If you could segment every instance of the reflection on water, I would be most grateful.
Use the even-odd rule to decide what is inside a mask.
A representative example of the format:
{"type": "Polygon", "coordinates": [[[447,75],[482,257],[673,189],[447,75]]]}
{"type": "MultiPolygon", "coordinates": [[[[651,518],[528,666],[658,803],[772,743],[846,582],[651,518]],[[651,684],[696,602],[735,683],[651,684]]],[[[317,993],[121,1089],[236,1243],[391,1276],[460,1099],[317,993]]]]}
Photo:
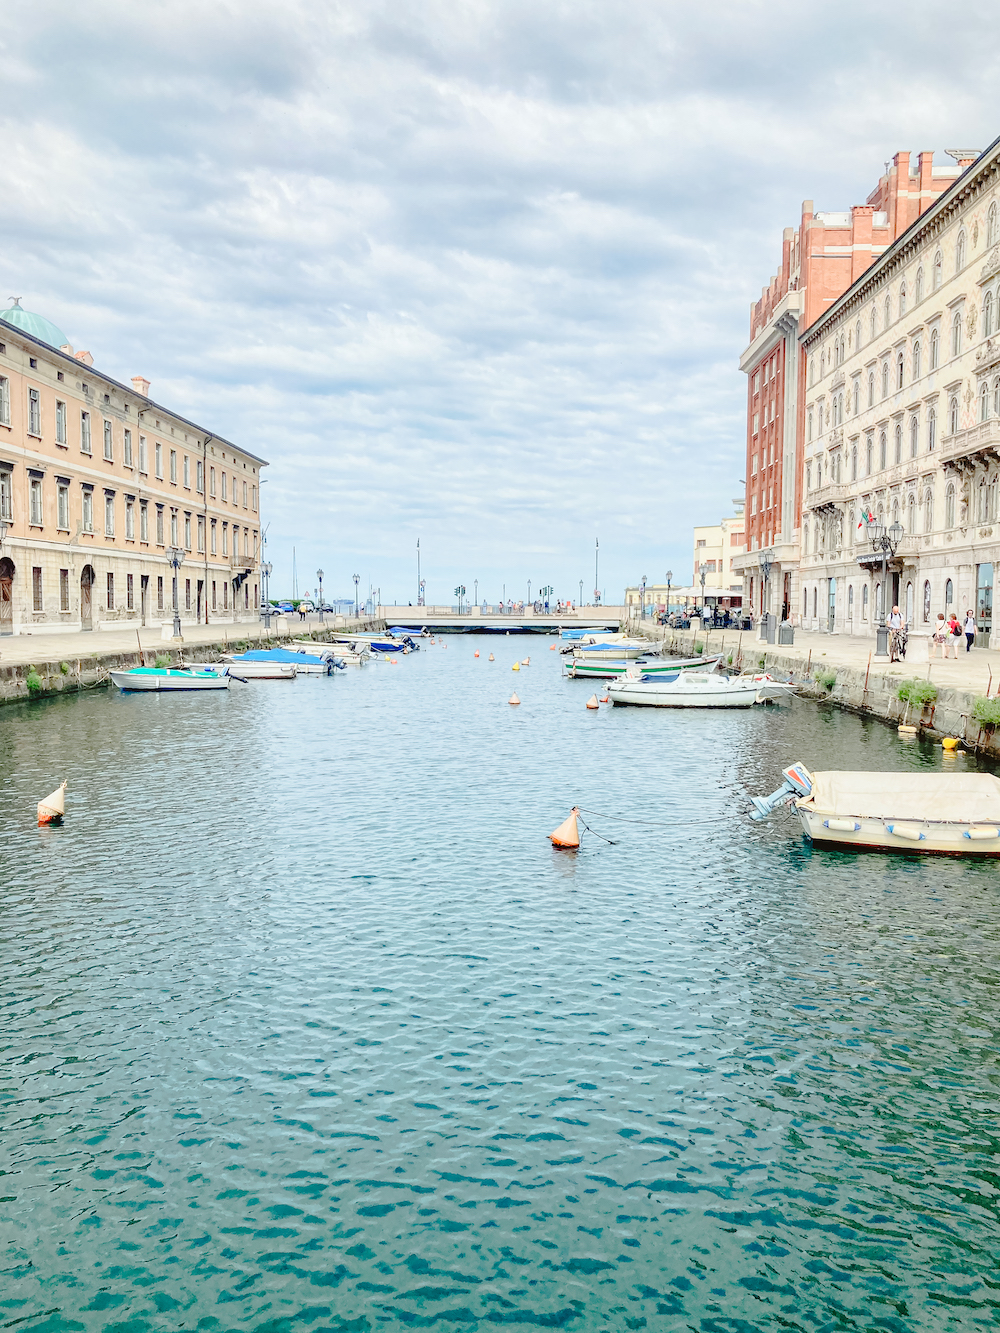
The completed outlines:
{"type": "Polygon", "coordinates": [[[412,657],[327,679],[235,686],[227,697],[125,698],[104,693],[5,710],[0,718],[4,977],[3,1182],[5,1232],[0,1321],[27,1330],[486,1328],[502,1324],[586,1330],[937,1329],[996,1325],[997,870],[993,865],[810,852],[790,814],[749,825],[744,792],[772,790],[787,762],[889,770],[942,763],[939,750],[901,742],[893,730],[808,704],[728,715],[583,708],[594,683],[563,680],[543,639],[516,680],[522,708],[509,709],[510,667],[525,641],[454,639],[412,657]],[[575,803],[618,819],[586,817],[613,845],[588,836],[579,854],[553,852],[545,837],[575,803]],[[67,775],[70,803],[63,829],[33,828],[34,802],[67,775]]]}

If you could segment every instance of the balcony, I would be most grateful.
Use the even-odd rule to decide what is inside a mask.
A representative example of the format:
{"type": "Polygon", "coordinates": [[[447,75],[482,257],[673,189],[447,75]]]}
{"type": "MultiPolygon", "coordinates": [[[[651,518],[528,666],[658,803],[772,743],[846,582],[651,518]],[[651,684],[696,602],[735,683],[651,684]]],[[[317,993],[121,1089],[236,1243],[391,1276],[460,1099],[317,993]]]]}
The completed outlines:
{"type": "Polygon", "coordinates": [[[818,511],[828,509],[837,504],[845,502],[855,497],[860,491],[859,482],[824,482],[821,486],[815,487],[806,493],[804,500],[804,504],[807,509],[818,511]]]}
{"type": "Polygon", "coordinates": [[[975,467],[995,460],[1000,451],[1000,418],[993,418],[942,439],[939,454],[940,463],[944,466],[950,466],[959,472],[972,471],[975,467]]]}
{"type": "Polygon", "coordinates": [[[234,550],[231,557],[231,567],[235,569],[245,569],[249,570],[254,568],[256,564],[256,557],[249,555],[245,556],[240,554],[234,550]]]}

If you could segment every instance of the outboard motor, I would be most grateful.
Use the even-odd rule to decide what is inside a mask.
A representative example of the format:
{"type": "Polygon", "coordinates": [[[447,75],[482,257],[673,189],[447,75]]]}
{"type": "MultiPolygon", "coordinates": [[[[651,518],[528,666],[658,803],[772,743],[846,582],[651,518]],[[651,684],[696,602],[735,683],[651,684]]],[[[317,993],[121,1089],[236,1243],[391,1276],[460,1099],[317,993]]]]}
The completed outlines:
{"type": "Polygon", "coordinates": [[[807,797],[812,791],[812,776],[802,763],[798,762],[783,771],[784,783],[768,797],[751,797],[754,810],[749,813],[752,821],[761,821],[777,808],[790,802],[795,799],[807,797]]]}

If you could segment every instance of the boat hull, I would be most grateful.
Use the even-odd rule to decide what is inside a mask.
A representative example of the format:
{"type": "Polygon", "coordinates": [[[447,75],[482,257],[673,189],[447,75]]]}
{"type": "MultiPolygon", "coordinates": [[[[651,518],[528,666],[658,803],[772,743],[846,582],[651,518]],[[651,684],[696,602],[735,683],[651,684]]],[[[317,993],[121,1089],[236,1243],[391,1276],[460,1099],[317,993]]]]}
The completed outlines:
{"type": "Polygon", "coordinates": [[[969,824],[923,822],[904,825],[905,833],[893,833],[887,825],[893,822],[898,829],[900,823],[876,818],[859,817],[852,820],[798,805],[796,809],[805,835],[815,846],[842,850],[961,856],[1000,857],[1000,837],[988,838],[968,837],[969,824]],[[829,828],[831,821],[835,823],[853,823],[855,828],[829,828]]]}
{"type": "Polygon", "coordinates": [[[630,680],[624,677],[608,686],[608,693],[612,704],[678,708],[749,708],[759,701],[758,686],[753,683],[741,686],[728,678],[690,672],[681,674],[674,680],[630,680]]]}
{"type": "Polygon", "coordinates": [[[672,662],[662,661],[655,663],[630,662],[623,659],[612,661],[593,661],[574,658],[566,664],[566,674],[571,677],[579,677],[613,679],[624,675],[629,666],[636,665],[644,675],[654,676],[667,676],[690,670],[709,671],[715,668],[722,660],[720,655],[715,657],[676,660],[672,662]]]}
{"type": "Polygon", "coordinates": [[[154,669],[144,669],[135,671],[110,671],[110,677],[113,684],[124,692],[185,692],[211,690],[224,690],[229,688],[229,676],[210,673],[190,673],[178,670],[166,670],[159,672],[154,669]]]}

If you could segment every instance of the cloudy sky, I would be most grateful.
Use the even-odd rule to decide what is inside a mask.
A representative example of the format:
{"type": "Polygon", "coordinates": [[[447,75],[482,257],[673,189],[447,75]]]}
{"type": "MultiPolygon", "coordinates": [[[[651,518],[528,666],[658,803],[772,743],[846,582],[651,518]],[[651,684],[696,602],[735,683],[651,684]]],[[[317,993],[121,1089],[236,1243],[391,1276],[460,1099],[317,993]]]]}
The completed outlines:
{"type": "Polygon", "coordinates": [[[416,538],[430,602],[449,600],[458,581],[492,599],[551,583],[562,597],[592,590],[596,538],[608,601],[636,577],[690,579],[692,523],[717,521],[743,487],[745,384],[736,364],[747,339],[748,307],[777,264],[782,227],[797,224],[802,198],[835,210],[863,200],[894,151],[986,146],[1000,131],[992,99],[999,56],[973,36],[993,30],[993,8],[961,3],[946,11],[931,3],[661,3],[578,0],[295,0],[34,2],[6,8],[1,32],[3,195],[0,211],[0,291],[49,318],[114,377],[148,376],[153,397],[271,461],[262,498],[276,593],[290,591],[294,544],[302,590],[322,564],[329,593],[349,594],[353,572],[389,599],[416,600],[416,538]]]}

